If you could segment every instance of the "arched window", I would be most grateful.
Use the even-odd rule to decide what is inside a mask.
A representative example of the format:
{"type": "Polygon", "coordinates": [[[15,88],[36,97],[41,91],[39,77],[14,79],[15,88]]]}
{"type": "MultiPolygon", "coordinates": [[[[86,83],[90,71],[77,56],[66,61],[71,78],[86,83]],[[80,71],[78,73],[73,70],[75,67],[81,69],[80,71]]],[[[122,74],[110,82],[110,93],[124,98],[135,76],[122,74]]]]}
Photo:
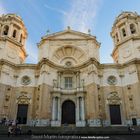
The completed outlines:
{"type": "Polygon", "coordinates": [[[126,32],[124,28],[123,27],[122,32],[123,37],[127,36],[126,35],[126,32]]]}
{"type": "Polygon", "coordinates": [[[21,33],[20,38],[20,43],[22,43],[22,37],[23,37],[21,33]]]}
{"type": "Polygon", "coordinates": [[[4,35],[8,35],[9,27],[7,24],[5,27],[4,25],[3,34],[4,35]]]}
{"type": "Polygon", "coordinates": [[[12,34],[13,38],[16,38],[16,35],[17,31],[15,29],[13,32],[13,36],[12,34]]]}
{"type": "Polygon", "coordinates": [[[130,24],[130,28],[131,34],[135,34],[136,32],[136,28],[134,24],[130,24]]]}

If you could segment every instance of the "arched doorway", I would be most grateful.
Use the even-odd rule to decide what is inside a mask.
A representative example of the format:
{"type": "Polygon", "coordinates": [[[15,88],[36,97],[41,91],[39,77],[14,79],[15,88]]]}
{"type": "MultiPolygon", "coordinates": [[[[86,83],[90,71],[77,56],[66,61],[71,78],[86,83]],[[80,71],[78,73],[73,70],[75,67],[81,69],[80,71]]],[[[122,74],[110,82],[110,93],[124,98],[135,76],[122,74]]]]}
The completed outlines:
{"type": "Polygon", "coordinates": [[[72,101],[69,100],[65,101],[62,105],[62,124],[75,124],[75,105],[72,101]]]}
{"type": "Polygon", "coordinates": [[[18,104],[17,118],[19,124],[26,124],[27,122],[27,116],[28,108],[28,104],[18,104]]]}
{"type": "Polygon", "coordinates": [[[121,115],[120,109],[120,105],[109,105],[110,113],[110,117],[111,125],[118,125],[122,124],[121,115]]]}

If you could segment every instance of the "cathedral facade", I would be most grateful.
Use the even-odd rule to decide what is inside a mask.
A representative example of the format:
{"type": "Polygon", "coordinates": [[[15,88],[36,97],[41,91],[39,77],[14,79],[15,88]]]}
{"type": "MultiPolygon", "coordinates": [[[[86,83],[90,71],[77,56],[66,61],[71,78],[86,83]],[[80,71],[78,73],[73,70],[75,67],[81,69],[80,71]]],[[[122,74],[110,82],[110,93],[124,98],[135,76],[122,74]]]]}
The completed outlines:
{"type": "Polygon", "coordinates": [[[100,43],[96,39],[96,37],[89,34],[83,33],[72,30],[69,26],[66,30],[59,32],[45,35],[37,45],[38,47],[38,64],[30,64],[24,63],[25,59],[27,56],[25,47],[25,43],[27,36],[27,32],[24,23],[20,17],[14,14],[1,15],[0,20],[0,119],[4,118],[12,120],[18,120],[18,124],[25,124],[30,125],[59,127],[65,125],[74,125],[77,127],[83,127],[87,126],[92,127],[96,127],[118,125],[126,126],[129,124],[140,125],[140,17],[137,13],[129,12],[122,12],[115,20],[112,29],[111,34],[114,44],[114,48],[112,54],[114,61],[112,64],[101,64],[99,54],[100,43]]]}

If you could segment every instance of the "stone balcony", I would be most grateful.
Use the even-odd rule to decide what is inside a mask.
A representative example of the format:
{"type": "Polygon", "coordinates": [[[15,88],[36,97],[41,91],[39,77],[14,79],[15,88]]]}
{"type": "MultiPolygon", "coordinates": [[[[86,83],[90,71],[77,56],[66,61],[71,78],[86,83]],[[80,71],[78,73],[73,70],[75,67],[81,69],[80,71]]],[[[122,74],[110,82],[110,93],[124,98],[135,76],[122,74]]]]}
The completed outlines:
{"type": "Polygon", "coordinates": [[[83,83],[80,83],[79,87],[76,87],[76,85],[72,85],[75,87],[69,88],[65,88],[62,83],[62,86],[61,84],[59,85],[56,84],[56,81],[54,81],[53,87],[53,91],[51,92],[55,93],[68,94],[82,93],[86,92],[85,88],[83,83]]]}
{"type": "Polygon", "coordinates": [[[84,87],[76,88],[72,88],[66,89],[68,88],[62,88],[55,87],[53,88],[53,92],[59,93],[57,92],[59,92],[63,94],[72,94],[80,92],[85,92],[85,91],[84,87]]]}

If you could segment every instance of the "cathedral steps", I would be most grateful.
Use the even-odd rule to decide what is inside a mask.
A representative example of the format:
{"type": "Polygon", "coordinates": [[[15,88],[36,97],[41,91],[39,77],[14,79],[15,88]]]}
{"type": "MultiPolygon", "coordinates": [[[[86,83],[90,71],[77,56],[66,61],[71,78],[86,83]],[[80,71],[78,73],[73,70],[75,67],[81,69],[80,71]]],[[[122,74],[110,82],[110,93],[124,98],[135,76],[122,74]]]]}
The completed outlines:
{"type": "MultiPolygon", "coordinates": [[[[41,135],[45,134],[46,135],[114,135],[118,134],[121,135],[130,134],[127,127],[120,126],[114,127],[82,127],[81,128],[79,127],[69,126],[65,127],[67,126],[57,127],[35,127],[25,126],[20,127],[22,128],[22,134],[27,134],[28,130],[32,130],[32,133],[35,135],[41,135]]],[[[7,133],[8,127],[4,126],[0,126],[0,135],[7,135],[7,133]]],[[[135,127],[135,134],[140,134],[140,127],[135,127]]]]}

